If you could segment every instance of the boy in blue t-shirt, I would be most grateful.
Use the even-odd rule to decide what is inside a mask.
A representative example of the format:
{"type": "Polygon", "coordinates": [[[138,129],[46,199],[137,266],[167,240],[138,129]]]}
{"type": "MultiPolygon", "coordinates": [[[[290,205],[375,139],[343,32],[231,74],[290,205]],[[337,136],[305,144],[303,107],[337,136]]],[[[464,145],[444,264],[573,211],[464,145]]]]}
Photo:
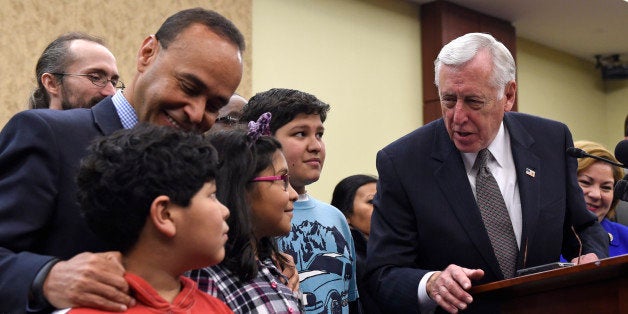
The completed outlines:
{"type": "Polygon", "coordinates": [[[286,89],[273,89],[254,95],[243,109],[242,122],[254,120],[265,112],[271,112],[270,132],[280,142],[289,167],[290,183],[299,195],[299,199],[294,205],[294,213],[290,235],[279,239],[279,249],[293,256],[299,275],[301,289],[306,312],[315,313],[323,312],[348,313],[357,309],[356,260],[354,245],[349,227],[344,216],[337,208],[317,200],[307,194],[305,187],[319,179],[325,158],[325,145],[322,139],[324,128],[323,124],[330,106],[310,94],[296,90],[286,89]]]}

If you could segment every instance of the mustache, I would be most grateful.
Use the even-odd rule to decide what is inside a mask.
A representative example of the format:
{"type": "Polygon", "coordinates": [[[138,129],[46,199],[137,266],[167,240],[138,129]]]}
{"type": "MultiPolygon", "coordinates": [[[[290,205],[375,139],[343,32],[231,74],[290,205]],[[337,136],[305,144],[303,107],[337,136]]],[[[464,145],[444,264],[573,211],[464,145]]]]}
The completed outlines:
{"type": "Polygon", "coordinates": [[[71,103],[64,99],[62,103],[61,104],[62,109],[65,110],[77,108],[87,108],[87,109],[91,108],[106,97],[107,96],[98,96],[92,98],[88,101],[85,103],[71,103]]]}

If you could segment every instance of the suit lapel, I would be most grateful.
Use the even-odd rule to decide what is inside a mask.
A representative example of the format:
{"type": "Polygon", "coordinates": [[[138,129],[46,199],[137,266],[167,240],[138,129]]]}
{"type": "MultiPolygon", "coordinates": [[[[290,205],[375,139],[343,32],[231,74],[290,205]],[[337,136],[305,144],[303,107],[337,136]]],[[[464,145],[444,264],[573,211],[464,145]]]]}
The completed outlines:
{"type": "Polygon", "coordinates": [[[498,278],[502,277],[498,262],[493,251],[490,240],[488,236],[467,177],[465,168],[460,154],[446,132],[444,125],[442,123],[437,126],[437,130],[435,140],[435,149],[431,157],[442,162],[441,166],[436,169],[434,175],[438,184],[446,197],[451,209],[456,216],[462,228],[481,255],[487,265],[490,265],[490,271],[498,278]]]}
{"type": "Polygon", "coordinates": [[[531,151],[531,147],[534,143],[534,139],[517,119],[516,114],[506,114],[504,117],[504,122],[510,136],[512,153],[515,165],[518,185],[521,203],[522,217],[522,235],[519,261],[519,265],[523,265],[524,254],[527,249],[527,239],[533,238],[535,228],[540,212],[540,181],[542,174],[540,159],[531,151]]]}
{"type": "Polygon", "coordinates": [[[123,128],[121,122],[114,105],[110,95],[98,103],[91,109],[95,125],[103,135],[109,135],[115,131],[123,128]]]}

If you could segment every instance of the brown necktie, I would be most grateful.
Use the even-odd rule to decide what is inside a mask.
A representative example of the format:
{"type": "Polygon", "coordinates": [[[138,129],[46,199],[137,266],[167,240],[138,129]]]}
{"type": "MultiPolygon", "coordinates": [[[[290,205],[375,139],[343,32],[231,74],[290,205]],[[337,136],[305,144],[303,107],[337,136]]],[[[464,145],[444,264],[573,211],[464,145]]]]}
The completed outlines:
{"type": "Polygon", "coordinates": [[[478,170],[476,181],[476,197],[483,221],[502,272],[505,278],[510,278],[514,276],[518,251],[517,244],[512,225],[504,200],[497,183],[486,164],[491,156],[489,149],[484,149],[479,152],[473,168],[478,170]]]}

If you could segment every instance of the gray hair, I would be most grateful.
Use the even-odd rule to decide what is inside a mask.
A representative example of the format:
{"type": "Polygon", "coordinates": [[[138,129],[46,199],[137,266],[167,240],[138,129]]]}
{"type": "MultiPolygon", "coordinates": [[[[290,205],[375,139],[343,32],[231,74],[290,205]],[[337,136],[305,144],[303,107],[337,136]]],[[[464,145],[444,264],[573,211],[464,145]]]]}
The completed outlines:
{"type": "Polygon", "coordinates": [[[493,62],[493,71],[491,81],[492,85],[497,88],[497,98],[502,99],[504,90],[507,83],[516,79],[516,66],[511,53],[504,45],[489,34],[481,33],[468,33],[451,41],[442,48],[434,63],[435,67],[435,86],[439,88],[438,78],[440,69],[442,65],[457,67],[462,66],[472,59],[481,51],[487,50],[491,55],[493,62]]]}

